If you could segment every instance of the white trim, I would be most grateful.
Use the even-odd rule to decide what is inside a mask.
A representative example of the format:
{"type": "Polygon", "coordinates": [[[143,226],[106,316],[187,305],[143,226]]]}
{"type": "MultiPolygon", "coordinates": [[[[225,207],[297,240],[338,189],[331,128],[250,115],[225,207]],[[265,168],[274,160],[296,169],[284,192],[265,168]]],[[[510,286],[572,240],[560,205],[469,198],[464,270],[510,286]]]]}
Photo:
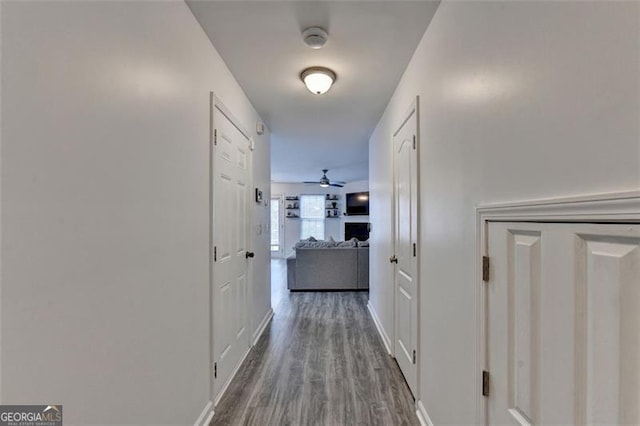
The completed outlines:
{"type": "Polygon", "coordinates": [[[253,150],[252,146],[253,142],[249,132],[246,129],[241,123],[231,112],[222,101],[221,99],[216,96],[214,92],[210,92],[213,97],[214,105],[223,115],[227,117],[232,124],[239,130],[248,141],[250,150],[253,150]]]}
{"type": "Polygon", "coordinates": [[[248,349],[230,375],[228,380],[222,387],[219,393],[214,400],[214,406],[218,406],[217,405],[224,394],[235,377],[240,368],[255,345],[266,329],[266,328],[270,321],[273,317],[274,313],[272,309],[270,308],[268,313],[267,313],[262,321],[258,332],[254,333],[253,343],[248,349]]]}
{"type": "Polygon", "coordinates": [[[212,419],[214,414],[213,405],[214,404],[210,401],[209,401],[197,419],[194,424],[194,426],[208,426],[212,419]]]}
{"type": "Polygon", "coordinates": [[[392,356],[391,346],[391,342],[384,329],[373,307],[370,302],[366,304],[374,323],[383,343],[388,354],[392,356]]]}
{"type": "Polygon", "coordinates": [[[434,424],[428,414],[421,400],[418,400],[416,404],[416,414],[421,425],[424,426],[434,426],[434,424]]]}
{"type": "Polygon", "coordinates": [[[530,222],[597,222],[614,223],[627,222],[640,223],[640,191],[623,192],[588,195],[484,205],[476,207],[476,345],[476,384],[475,388],[476,398],[476,424],[486,424],[487,407],[486,400],[481,393],[481,371],[487,368],[486,351],[486,320],[485,303],[486,293],[485,286],[482,280],[482,256],[487,253],[487,234],[489,221],[530,222]]]}
{"type": "Polygon", "coordinates": [[[208,255],[209,259],[209,322],[208,326],[209,330],[209,358],[210,398],[213,399],[215,391],[214,364],[216,362],[215,358],[214,343],[214,328],[213,324],[215,315],[214,310],[215,303],[214,302],[214,264],[213,260],[214,250],[214,243],[213,234],[215,214],[214,205],[214,198],[215,198],[213,181],[215,160],[215,144],[214,135],[215,127],[214,122],[215,96],[213,92],[210,92],[209,101],[209,122],[209,175],[208,179],[209,197],[209,251],[208,255]]]}
{"type": "MultiPolygon", "coordinates": [[[[416,168],[415,183],[415,212],[411,211],[415,217],[415,229],[411,231],[413,243],[417,250],[414,281],[416,290],[414,296],[416,300],[416,340],[414,344],[417,357],[415,364],[415,388],[410,390],[417,401],[420,397],[421,353],[421,308],[421,264],[420,260],[421,252],[421,227],[420,223],[421,205],[420,192],[421,182],[420,163],[420,124],[419,95],[415,97],[406,113],[402,116],[401,123],[393,133],[390,144],[393,179],[393,196],[391,210],[393,255],[397,254],[396,240],[397,236],[397,215],[396,168],[395,138],[411,118],[415,116],[414,143],[414,156],[416,168]]],[[[396,266],[392,267],[393,282],[393,334],[394,338],[390,353],[394,357],[398,341],[396,295],[398,290],[398,284],[396,278],[396,266]]]]}
{"type": "Polygon", "coordinates": [[[272,308],[269,308],[269,310],[254,333],[253,335],[252,342],[252,346],[255,346],[260,338],[264,332],[269,323],[273,317],[274,313],[272,308]]]}
{"type": "Polygon", "coordinates": [[[235,376],[244,362],[251,351],[252,347],[249,347],[240,360],[230,375],[228,379],[225,383],[221,388],[218,394],[214,399],[214,406],[217,406],[220,400],[228,388],[235,377],[235,376]]]}
{"type": "Polygon", "coordinates": [[[411,103],[409,108],[402,117],[399,125],[391,136],[394,137],[397,135],[404,125],[414,114],[418,115],[417,105],[418,107],[419,96],[415,96],[417,97],[411,103]]]}
{"type": "Polygon", "coordinates": [[[487,220],[500,221],[512,220],[523,221],[536,221],[555,222],[559,221],[592,222],[602,221],[613,222],[621,222],[637,220],[640,212],[640,190],[627,192],[568,197],[536,200],[510,203],[493,204],[476,207],[477,213],[487,220]]]}
{"type": "MultiPolygon", "coordinates": [[[[253,154],[250,148],[251,138],[247,131],[218,97],[211,90],[210,95],[210,123],[209,140],[210,158],[209,189],[210,193],[209,204],[209,259],[210,265],[209,288],[210,303],[209,307],[210,355],[210,396],[215,406],[246,358],[251,348],[251,337],[247,331],[246,351],[224,385],[216,395],[216,379],[214,373],[214,366],[217,361],[215,357],[215,327],[213,326],[215,317],[215,288],[216,266],[213,260],[213,252],[215,243],[213,233],[215,218],[215,211],[214,204],[216,197],[215,190],[213,186],[214,167],[216,163],[216,145],[214,139],[214,132],[217,127],[214,118],[216,108],[239,131],[246,140],[247,146],[247,165],[248,172],[247,183],[249,190],[247,194],[246,239],[246,250],[253,250],[252,238],[253,218],[253,166],[253,154]]],[[[247,267],[247,280],[248,288],[244,299],[246,317],[245,321],[250,329],[253,324],[253,317],[248,305],[253,296],[252,292],[254,277],[253,262],[248,262],[247,267]]]]}

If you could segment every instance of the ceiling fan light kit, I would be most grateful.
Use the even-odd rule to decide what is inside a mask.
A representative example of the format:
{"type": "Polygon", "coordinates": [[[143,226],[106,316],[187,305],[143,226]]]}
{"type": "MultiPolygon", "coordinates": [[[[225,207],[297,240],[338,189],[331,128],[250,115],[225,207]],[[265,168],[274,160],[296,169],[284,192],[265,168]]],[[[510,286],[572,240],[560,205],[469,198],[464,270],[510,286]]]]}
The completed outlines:
{"type": "Polygon", "coordinates": [[[319,184],[321,188],[322,186],[323,188],[330,187],[338,187],[340,188],[344,186],[345,182],[336,181],[332,181],[327,178],[326,174],[328,171],[328,169],[322,169],[323,175],[319,181],[306,181],[303,183],[310,184],[319,184]]]}

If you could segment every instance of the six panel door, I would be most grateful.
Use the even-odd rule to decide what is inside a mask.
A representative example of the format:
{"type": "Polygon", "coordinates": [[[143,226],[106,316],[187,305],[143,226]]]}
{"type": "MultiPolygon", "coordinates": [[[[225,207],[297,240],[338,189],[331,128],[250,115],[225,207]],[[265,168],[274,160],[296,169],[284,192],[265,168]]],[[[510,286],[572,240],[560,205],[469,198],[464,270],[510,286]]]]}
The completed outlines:
{"type": "Polygon", "coordinates": [[[640,424],[640,225],[553,223],[505,223],[493,222],[488,225],[488,253],[491,259],[491,278],[487,284],[487,361],[491,384],[487,415],[489,424],[640,424]]]}

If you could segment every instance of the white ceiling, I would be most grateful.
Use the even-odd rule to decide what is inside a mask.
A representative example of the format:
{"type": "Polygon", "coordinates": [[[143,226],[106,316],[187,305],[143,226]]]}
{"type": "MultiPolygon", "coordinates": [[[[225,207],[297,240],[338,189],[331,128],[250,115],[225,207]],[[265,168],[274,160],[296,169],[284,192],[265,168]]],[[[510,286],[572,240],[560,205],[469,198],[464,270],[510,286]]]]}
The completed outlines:
{"type": "Polygon", "coordinates": [[[349,182],[368,178],[368,140],[439,3],[432,1],[206,1],[189,0],[188,5],[218,51],[272,133],[272,182],[297,182],[320,179],[322,168],[329,168],[329,179],[349,182]],[[337,80],[329,92],[319,97],[308,92],[299,78],[300,71],[310,66],[326,66],[337,72],[337,80]],[[329,32],[328,42],[322,49],[312,50],[304,44],[300,32],[310,26],[321,26],[329,32]]]}

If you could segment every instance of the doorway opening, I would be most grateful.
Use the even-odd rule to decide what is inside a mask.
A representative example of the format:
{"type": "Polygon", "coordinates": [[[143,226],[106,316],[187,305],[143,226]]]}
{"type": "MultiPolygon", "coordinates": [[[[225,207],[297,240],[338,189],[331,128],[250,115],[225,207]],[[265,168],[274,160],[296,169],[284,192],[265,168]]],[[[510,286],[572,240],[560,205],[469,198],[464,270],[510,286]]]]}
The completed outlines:
{"type": "Polygon", "coordinates": [[[284,254],[284,234],[283,211],[283,195],[275,195],[271,197],[270,208],[270,249],[272,258],[282,258],[284,254]]]}

